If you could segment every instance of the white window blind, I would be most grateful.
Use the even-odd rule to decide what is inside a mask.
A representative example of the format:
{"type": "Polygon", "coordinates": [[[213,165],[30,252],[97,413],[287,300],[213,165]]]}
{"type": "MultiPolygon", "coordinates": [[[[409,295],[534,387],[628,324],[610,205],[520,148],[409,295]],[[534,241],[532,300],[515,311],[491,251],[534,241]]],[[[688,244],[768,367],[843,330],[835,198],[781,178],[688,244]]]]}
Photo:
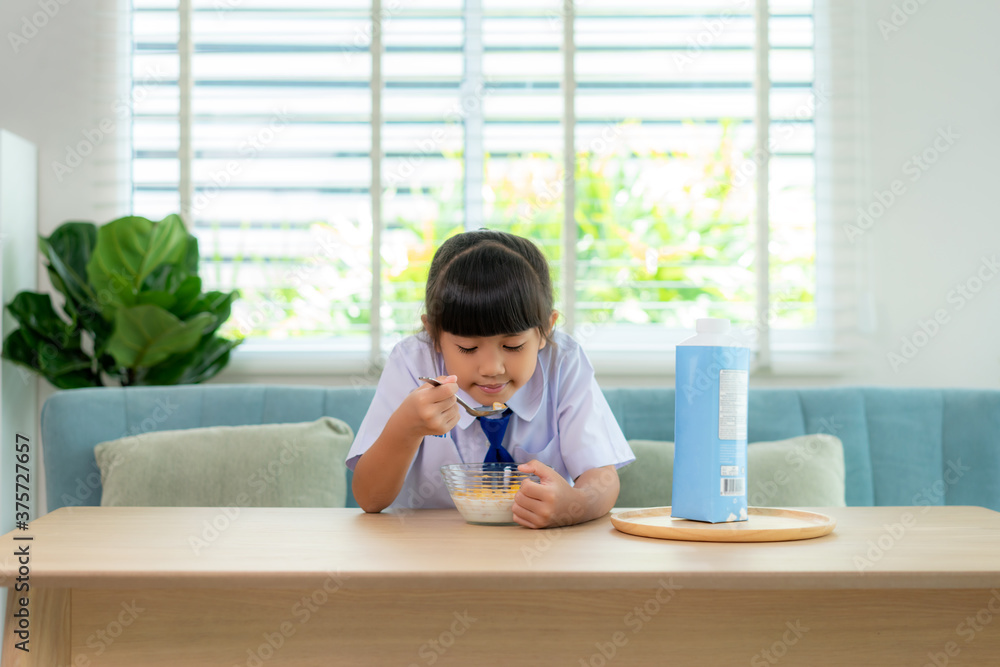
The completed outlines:
{"type": "Polygon", "coordinates": [[[834,216],[816,202],[823,147],[817,143],[817,117],[837,116],[817,82],[816,11],[809,0],[773,0],[763,8],[745,0],[682,1],[434,0],[379,2],[312,0],[133,0],[133,86],[140,87],[143,70],[162,73],[133,111],[133,212],[154,218],[183,208],[202,249],[202,276],[212,288],[242,290],[229,330],[250,335],[248,349],[267,341],[289,348],[304,342],[375,356],[419,325],[424,279],[434,249],[452,233],[485,225],[535,238],[551,262],[562,323],[595,352],[665,351],[701,316],[726,316],[767,351],[831,353],[855,298],[847,283],[850,252],[833,231],[834,216]],[[759,151],[761,111],[766,111],[769,156],[759,151]],[[754,41],[767,34],[767,60],[757,63],[754,41]],[[759,211],[758,180],[767,177],[767,207],[759,211]],[[767,87],[767,110],[757,102],[762,80],[767,87]],[[758,261],[761,241],[768,261],[758,261]]]}

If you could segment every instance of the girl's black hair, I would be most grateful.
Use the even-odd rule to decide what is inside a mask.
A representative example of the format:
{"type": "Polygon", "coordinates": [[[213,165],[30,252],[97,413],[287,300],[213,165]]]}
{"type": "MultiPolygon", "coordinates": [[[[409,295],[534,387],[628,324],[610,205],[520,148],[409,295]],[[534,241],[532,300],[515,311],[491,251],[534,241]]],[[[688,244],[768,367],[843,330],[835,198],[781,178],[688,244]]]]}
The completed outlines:
{"type": "Polygon", "coordinates": [[[425,302],[428,333],[437,344],[443,331],[459,336],[482,337],[511,334],[537,328],[546,341],[550,338],[549,324],[553,307],[553,291],[547,261],[534,243],[527,239],[502,231],[482,229],[458,234],[445,241],[436,251],[430,267],[426,289],[425,302]]]}

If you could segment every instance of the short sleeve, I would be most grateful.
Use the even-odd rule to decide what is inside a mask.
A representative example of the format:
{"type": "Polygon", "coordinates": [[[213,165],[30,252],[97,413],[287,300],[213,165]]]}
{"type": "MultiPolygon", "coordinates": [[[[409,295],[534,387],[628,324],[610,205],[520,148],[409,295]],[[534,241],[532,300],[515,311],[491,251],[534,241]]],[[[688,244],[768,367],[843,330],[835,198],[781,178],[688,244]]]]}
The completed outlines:
{"type": "Polygon", "coordinates": [[[367,413],[359,428],[347,457],[346,466],[353,471],[358,460],[381,434],[388,420],[407,395],[419,385],[418,377],[426,374],[437,375],[435,362],[429,345],[423,343],[414,335],[398,343],[391,351],[381,375],[374,396],[367,413]]]}
{"type": "Polygon", "coordinates": [[[553,388],[557,393],[556,405],[561,453],[566,468],[572,480],[590,469],[611,465],[619,468],[636,460],[597,382],[593,368],[580,345],[572,341],[560,356],[558,369],[552,374],[553,388]]]}

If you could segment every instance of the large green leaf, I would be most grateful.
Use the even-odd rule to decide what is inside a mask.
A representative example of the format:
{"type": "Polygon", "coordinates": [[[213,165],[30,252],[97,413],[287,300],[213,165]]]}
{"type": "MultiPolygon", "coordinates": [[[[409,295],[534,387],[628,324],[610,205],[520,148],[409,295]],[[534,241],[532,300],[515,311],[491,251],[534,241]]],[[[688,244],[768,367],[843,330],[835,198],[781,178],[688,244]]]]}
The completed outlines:
{"type": "Polygon", "coordinates": [[[97,227],[91,222],[67,222],[55,230],[48,238],[40,237],[39,242],[40,250],[49,262],[50,272],[57,274],[59,281],[53,280],[54,285],[69,299],[77,304],[93,302],[96,296],[88,281],[87,266],[97,242],[97,227]]]}
{"type": "Polygon", "coordinates": [[[179,266],[184,272],[185,276],[197,276],[199,271],[199,247],[197,238],[193,235],[189,235],[186,253],[182,261],[179,266]]]}
{"type": "MultiPolygon", "coordinates": [[[[176,298],[176,302],[170,311],[182,319],[194,312],[194,305],[198,302],[201,295],[202,281],[196,276],[189,276],[178,286],[174,292],[176,298]]],[[[218,322],[220,326],[224,319],[218,322]]]]}
{"type": "Polygon", "coordinates": [[[169,264],[164,264],[153,270],[145,280],[141,287],[141,291],[151,290],[154,291],[172,291],[183,277],[180,276],[181,270],[177,265],[169,264]]]}
{"type": "Polygon", "coordinates": [[[50,383],[61,389],[70,389],[103,386],[103,384],[98,376],[91,371],[77,371],[46,378],[50,383]]]}
{"type": "Polygon", "coordinates": [[[64,312],[75,322],[78,314],[77,301],[68,294],[68,288],[61,277],[50,264],[46,266],[47,273],[51,282],[56,290],[65,296],[63,307],[64,312]]]}
{"type": "Polygon", "coordinates": [[[141,290],[156,290],[173,291],[179,287],[183,282],[192,277],[197,277],[198,271],[198,243],[196,237],[189,235],[186,246],[186,252],[184,257],[180,262],[162,264],[152,270],[143,282],[141,290]]]}
{"type": "Polygon", "coordinates": [[[153,271],[164,264],[180,262],[186,258],[189,235],[178,215],[171,215],[156,223],[142,217],[132,216],[118,219],[103,226],[98,230],[96,246],[87,266],[87,275],[101,305],[105,319],[113,319],[115,309],[133,305],[144,281],[153,271]]]}
{"type": "Polygon", "coordinates": [[[152,237],[147,245],[141,266],[133,283],[137,288],[154,269],[166,263],[183,263],[188,257],[188,247],[191,236],[186,229],[180,216],[171,214],[153,226],[152,237]]]}
{"type": "Polygon", "coordinates": [[[164,265],[159,267],[146,279],[138,296],[137,303],[157,303],[182,319],[188,316],[192,311],[191,307],[201,296],[202,281],[198,276],[189,274],[186,268],[180,265],[164,265]],[[144,301],[143,296],[147,294],[170,294],[173,298],[168,302],[158,297],[152,297],[157,300],[144,301]]]}
{"type": "Polygon", "coordinates": [[[194,348],[208,328],[215,325],[215,316],[203,312],[186,321],[182,321],[167,311],[155,305],[139,305],[117,310],[114,330],[106,350],[119,364],[128,368],[140,368],[154,366],[174,354],[186,352],[194,348]]]}
{"type": "Polygon", "coordinates": [[[92,367],[92,360],[79,349],[66,349],[51,345],[44,345],[38,352],[38,367],[47,378],[52,378],[81,371],[89,371],[92,367]]]}
{"type": "Polygon", "coordinates": [[[65,322],[55,311],[50,296],[45,294],[23,291],[18,293],[6,308],[21,326],[37,336],[63,348],[80,349],[80,337],[79,332],[74,330],[73,326],[65,322]]]}
{"type": "MultiPolygon", "coordinates": [[[[68,324],[57,315],[52,305],[50,296],[28,292],[20,292],[7,308],[22,327],[9,336],[12,359],[37,371],[58,386],[64,386],[56,381],[57,377],[82,371],[90,371],[93,366],[91,357],[81,350],[81,338],[79,330],[68,324]]],[[[72,386],[91,386],[94,382],[87,380],[88,384],[72,386]]]]}
{"type": "Polygon", "coordinates": [[[105,320],[96,304],[91,302],[77,302],[62,285],[62,278],[49,265],[48,270],[49,276],[58,291],[65,295],[65,299],[62,305],[62,309],[71,320],[71,325],[78,333],[87,332],[93,341],[93,347],[98,356],[103,350],[111,333],[113,325],[105,320]]]}
{"type": "Polygon", "coordinates": [[[203,338],[196,348],[186,353],[172,356],[163,362],[147,370],[137,384],[151,385],[195,384],[210,379],[225,367],[229,360],[230,352],[243,340],[231,340],[215,336],[203,338]]]}
{"type": "Polygon", "coordinates": [[[214,333],[230,316],[232,305],[235,300],[239,295],[238,291],[228,292],[230,293],[213,291],[204,294],[193,303],[187,312],[183,314],[184,317],[196,313],[210,313],[216,317],[216,324],[212,327],[208,333],[214,333]]]}
{"type": "Polygon", "coordinates": [[[2,357],[40,374],[58,388],[71,388],[101,385],[100,380],[92,370],[90,359],[78,349],[74,350],[64,349],[44,340],[38,345],[26,336],[24,329],[16,329],[3,342],[2,357]]]}
{"type": "MultiPolygon", "coordinates": [[[[81,371],[89,372],[93,366],[92,358],[82,351],[80,332],[57,315],[52,305],[50,295],[21,291],[6,308],[22,327],[9,336],[12,359],[39,372],[57,386],[65,386],[58,383],[56,378],[81,371]]],[[[85,384],[72,386],[93,386],[93,382],[84,378],[85,384]]]]}
{"type": "Polygon", "coordinates": [[[149,304],[156,305],[168,311],[172,309],[177,301],[177,297],[173,294],[167,291],[141,291],[136,296],[136,305],[149,304]]]}
{"type": "Polygon", "coordinates": [[[71,320],[74,326],[88,327],[95,318],[100,319],[100,308],[93,290],[87,280],[86,267],[96,242],[96,226],[91,223],[79,222],[69,222],[61,226],[47,239],[40,239],[40,248],[49,261],[45,268],[55,289],[63,295],[62,310],[71,320]]]}
{"type": "Polygon", "coordinates": [[[94,356],[99,357],[106,352],[106,348],[113,333],[114,327],[114,322],[108,322],[98,313],[88,312],[79,319],[84,322],[83,327],[89,334],[93,343],[94,356]]]}
{"type": "Polygon", "coordinates": [[[2,357],[9,361],[20,364],[36,371],[40,371],[37,361],[37,353],[33,345],[24,337],[23,330],[17,328],[3,340],[2,357]]]}

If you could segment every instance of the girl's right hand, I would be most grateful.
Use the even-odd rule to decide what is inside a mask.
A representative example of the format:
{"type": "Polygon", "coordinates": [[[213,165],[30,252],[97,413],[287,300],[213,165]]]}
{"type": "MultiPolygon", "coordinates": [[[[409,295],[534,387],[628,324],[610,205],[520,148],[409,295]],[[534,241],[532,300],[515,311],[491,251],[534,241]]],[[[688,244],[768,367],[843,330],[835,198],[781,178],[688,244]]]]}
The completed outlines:
{"type": "Polygon", "coordinates": [[[436,377],[441,384],[437,387],[424,382],[407,396],[397,410],[395,414],[417,435],[421,437],[428,435],[445,435],[459,422],[460,412],[455,396],[458,388],[456,375],[436,377]]]}

